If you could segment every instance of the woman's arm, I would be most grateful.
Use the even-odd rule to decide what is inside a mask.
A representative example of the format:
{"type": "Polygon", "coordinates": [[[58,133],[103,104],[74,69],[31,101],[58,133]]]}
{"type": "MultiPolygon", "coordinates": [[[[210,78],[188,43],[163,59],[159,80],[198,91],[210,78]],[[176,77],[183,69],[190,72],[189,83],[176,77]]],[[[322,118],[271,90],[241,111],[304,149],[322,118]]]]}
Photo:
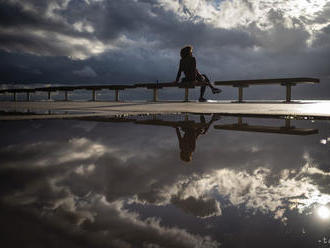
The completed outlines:
{"type": "Polygon", "coordinates": [[[176,130],[177,136],[179,140],[180,143],[182,139],[181,134],[178,127],[176,127],[176,130]]]}
{"type": "Polygon", "coordinates": [[[181,76],[182,70],[181,60],[180,59],[180,63],[177,75],[176,80],[175,82],[179,82],[181,76]]]}

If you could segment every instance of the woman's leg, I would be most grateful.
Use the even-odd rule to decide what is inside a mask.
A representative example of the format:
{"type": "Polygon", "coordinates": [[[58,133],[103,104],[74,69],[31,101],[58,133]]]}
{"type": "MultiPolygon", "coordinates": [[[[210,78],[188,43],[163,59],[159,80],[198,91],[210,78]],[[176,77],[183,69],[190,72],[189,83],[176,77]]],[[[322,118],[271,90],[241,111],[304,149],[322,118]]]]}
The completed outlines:
{"type": "Polygon", "coordinates": [[[204,79],[203,81],[207,82],[209,87],[212,89],[216,89],[215,88],[211,83],[207,76],[204,74],[201,75],[205,78],[204,79]]]}
{"type": "MultiPolygon", "coordinates": [[[[204,75],[198,74],[197,79],[199,81],[205,82],[209,82],[208,78],[203,74],[204,75]]],[[[204,84],[202,87],[201,85],[200,94],[200,100],[202,100],[205,98],[203,97],[206,89],[206,87],[204,84]]]]}
{"type": "MultiPolygon", "coordinates": [[[[213,86],[208,78],[205,74],[203,74],[201,75],[205,78],[204,79],[203,81],[207,82],[207,84],[211,89],[213,94],[220,93],[221,91],[221,90],[213,86]]],[[[203,91],[203,95],[205,91],[205,85],[204,87],[203,85],[204,89],[201,88],[201,95],[202,93],[202,89],[203,91]]]]}

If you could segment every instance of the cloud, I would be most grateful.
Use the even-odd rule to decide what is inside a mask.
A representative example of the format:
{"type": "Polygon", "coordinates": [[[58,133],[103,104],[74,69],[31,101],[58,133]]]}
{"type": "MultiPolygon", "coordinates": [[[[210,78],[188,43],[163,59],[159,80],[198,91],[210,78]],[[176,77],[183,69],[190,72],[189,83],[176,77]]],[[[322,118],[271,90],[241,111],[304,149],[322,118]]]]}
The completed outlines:
{"type": "Polygon", "coordinates": [[[86,66],[80,70],[77,70],[73,71],[73,73],[79,76],[84,77],[96,77],[97,75],[97,74],[90,66],[86,66]]]}
{"type": "MultiPolygon", "coordinates": [[[[179,60],[179,49],[186,44],[193,44],[198,68],[213,80],[266,78],[273,77],[320,77],[323,84],[318,87],[301,87],[297,92],[297,97],[312,98],[328,98],[329,62],[328,58],[330,54],[328,28],[329,3],[325,0],[314,2],[306,1],[262,1],[236,0],[214,1],[196,0],[192,1],[166,0],[151,1],[147,0],[99,1],[50,0],[41,2],[35,1],[2,1],[0,3],[0,26],[1,72],[3,81],[15,82],[90,83],[92,77],[94,83],[125,83],[165,81],[174,80],[179,60]]],[[[281,99],[281,94],[273,90],[270,96],[265,93],[265,98],[281,99]]],[[[237,94],[231,89],[226,89],[225,98],[230,99],[237,94]]],[[[250,88],[251,95],[261,95],[258,89],[250,88]]]]}

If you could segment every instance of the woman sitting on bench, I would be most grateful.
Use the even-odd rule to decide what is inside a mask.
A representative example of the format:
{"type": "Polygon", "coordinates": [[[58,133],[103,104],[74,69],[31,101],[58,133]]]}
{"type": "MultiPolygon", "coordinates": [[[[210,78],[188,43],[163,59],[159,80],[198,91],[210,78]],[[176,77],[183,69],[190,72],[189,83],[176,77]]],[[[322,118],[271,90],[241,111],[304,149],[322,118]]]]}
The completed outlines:
{"type": "MultiPolygon", "coordinates": [[[[192,54],[192,46],[185,46],[185,47],[181,49],[180,54],[181,57],[179,69],[177,74],[176,81],[174,82],[178,83],[181,76],[182,71],[184,72],[185,76],[186,77],[182,79],[182,82],[191,82],[193,81],[206,82],[207,84],[211,89],[213,94],[220,93],[221,91],[220,89],[216,88],[211,84],[209,80],[205,74],[200,74],[196,67],[196,60],[194,56],[192,54]]],[[[204,102],[207,100],[203,97],[205,92],[206,86],[204,85],[205,86],[201,86],[199,102],[204,102]]]]}

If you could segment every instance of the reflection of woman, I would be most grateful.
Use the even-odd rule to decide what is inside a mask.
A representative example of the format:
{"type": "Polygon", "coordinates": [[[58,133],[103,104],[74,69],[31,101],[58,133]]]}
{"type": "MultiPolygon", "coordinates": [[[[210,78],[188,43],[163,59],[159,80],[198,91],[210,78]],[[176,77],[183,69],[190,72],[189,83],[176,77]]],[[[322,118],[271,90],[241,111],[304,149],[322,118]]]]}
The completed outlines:
{"type": "Polygon", "coordinates": [[[179,142],[180,152],[180,157],[182,161],[189,162],[192,160],[192,154],[195,150],[197,138],[198,138],[200,134],[206,134],[213,121],[217,120],[217,118],[215,114],[214,114],[211,119],[208,123],[206,123],[204,115],[200,115],[200,123],[192,123],[188,122],[187,124],[183,124],[180,130],[184,132],[183,137],[178,127],[176,127],[176,131],[179,142]]]}

